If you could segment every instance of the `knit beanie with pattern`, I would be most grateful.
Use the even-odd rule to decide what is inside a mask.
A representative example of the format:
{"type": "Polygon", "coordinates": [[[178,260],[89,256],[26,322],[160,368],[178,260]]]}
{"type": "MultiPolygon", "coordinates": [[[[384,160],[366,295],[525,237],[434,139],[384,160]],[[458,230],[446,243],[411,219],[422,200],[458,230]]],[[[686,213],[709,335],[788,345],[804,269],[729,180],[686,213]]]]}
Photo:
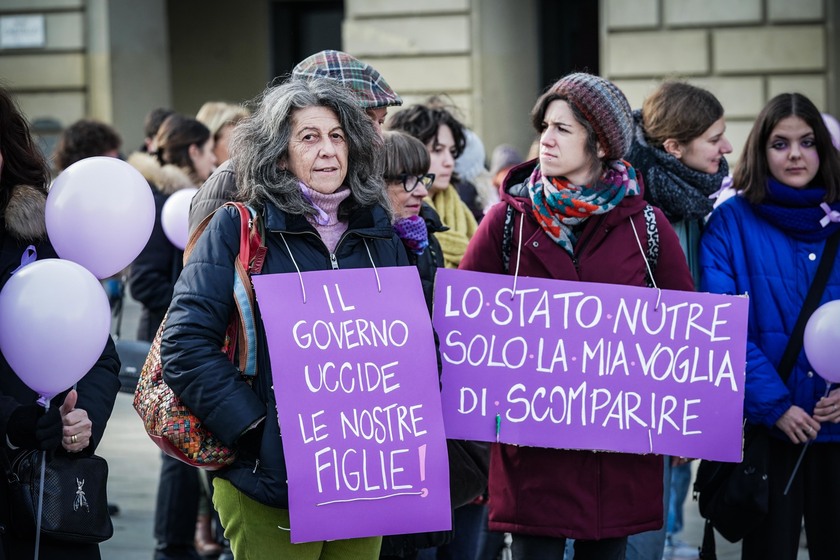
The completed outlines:
{"type": "Polygon", "coordinates": [[[611,82],[601,77],[586,73],[574,73],[561,78],[551,87],[549,91],[559,94],[565,98],[580,111],[593,128],[597,136],[600,146],[605,152],[605,159],[610,160],[622,159],[630,149],[633,136],[633,120],[631,107],[622,91],[611,82]]]}
{"type": "Polygon", "coordinates": [[[292,76],[296,78],[310,79],[317,77],[333,78],[352,90],[362,108],[367,109],[402,105],[403,101],[388,84],[378,71],[369,65],[344,52],[332,50],[324,50],[308,57],[296,65],[292,71],[292,76]]]}

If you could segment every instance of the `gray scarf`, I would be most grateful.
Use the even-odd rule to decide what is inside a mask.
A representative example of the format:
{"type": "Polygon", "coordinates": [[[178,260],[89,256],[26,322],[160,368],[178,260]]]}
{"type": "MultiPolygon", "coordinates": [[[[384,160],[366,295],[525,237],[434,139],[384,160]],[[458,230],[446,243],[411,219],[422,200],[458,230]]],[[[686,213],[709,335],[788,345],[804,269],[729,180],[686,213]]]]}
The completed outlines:
{"type": "Polygon", "coordinates": [[[720,190],[722,182],[728,175],[729,168],[725,158],[721,159],[719,171],[715,174],[708,174],[689,168],[679,160],[662,149],[655,148],[649,145],[644,134],[641,111],[637,110],[634,114],[635,125],[634,140],[627,158],[643,177],[645,189],[644,196],[649,203],[660,208],[672,222],[701,219],[712,211],[714,199],[708,197],[720,190]]]}

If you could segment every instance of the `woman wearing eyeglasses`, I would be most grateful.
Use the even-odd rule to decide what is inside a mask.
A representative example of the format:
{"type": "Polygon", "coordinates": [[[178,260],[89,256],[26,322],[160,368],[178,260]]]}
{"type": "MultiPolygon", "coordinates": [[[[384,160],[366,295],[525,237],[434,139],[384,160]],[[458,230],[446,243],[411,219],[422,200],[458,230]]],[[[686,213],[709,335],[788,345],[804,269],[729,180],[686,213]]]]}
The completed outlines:
{"type": "Polygon", "coordinates": [[[424,202],[435,179],[435,175],[428,173],[430,158],[425,146],[417,139],[405,133],[393,131],[384,133],[385,153],[385,180],[388,194],[394,214],[394,229],[403,242],[410,262],[418,268],[427,305],[431,313],[434,277],[437,269],[444,266],[443,252],[435,234],[449,230],[442,223],[436,211],[424,202]]]}
{"type": "MultiPolygon", "coordinates": [[[[444,267],[443,251],[436,235],[449,229],[442,224],[436,211],[425,200],[435,180],[435,174],[427,173],[431,159],[428,151],[420,140],[404,132],[383,132],[385,163],[384,179],[394,215],[394,229],[404,244],[410,262],[417,266],[428,308],[431,314],[435,275],[438,268],[444,267]]],[[[486,444],[459,440],[447,440],[450,475],[451,504],[453,509],[471,502],[486,489],[489,466],[489,449],[486,444]]],[[[453,540],[451,530],[416,534],[392,535],[383,538],[380,560],[415,559],[419,550],[443,545],[453,540]]]]}

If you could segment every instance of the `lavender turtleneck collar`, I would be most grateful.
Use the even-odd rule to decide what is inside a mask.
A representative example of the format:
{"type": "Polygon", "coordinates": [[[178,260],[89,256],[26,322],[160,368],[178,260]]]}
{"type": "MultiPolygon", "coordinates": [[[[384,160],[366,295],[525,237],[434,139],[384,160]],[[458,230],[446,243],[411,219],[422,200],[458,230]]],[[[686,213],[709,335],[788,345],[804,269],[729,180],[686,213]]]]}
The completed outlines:
{"type": "Polygon", "coordinates": [[[350,196],[350,187],[343,186],[333,193],[327,194],[316,191],[300,182],[300,187],[304,197],[315,207],[316,215],[307,215],[307,220],[317,231],[330,252],[334,252],[339,240],[348,227],[347,222],[340,221],[338,217],[338,208],[343,201],[350,196]]]}

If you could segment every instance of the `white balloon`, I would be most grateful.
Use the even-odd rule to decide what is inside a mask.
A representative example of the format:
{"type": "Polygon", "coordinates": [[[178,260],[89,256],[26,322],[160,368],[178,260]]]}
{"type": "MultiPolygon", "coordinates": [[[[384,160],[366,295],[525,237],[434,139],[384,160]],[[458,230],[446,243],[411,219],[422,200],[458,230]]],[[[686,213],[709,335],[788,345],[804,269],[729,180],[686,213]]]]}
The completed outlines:
{"type": "Polygon", "coordinates": [[[154,227],[155,207],[151,188],[140,172],[124,161],[109,157],[93,157],[81,160],[71,165],[58,176],[50,189],[46,205],[46,223],[50,241],[60,257],[81,264],[100,279],[112,276],[130,264],[144,248],[154,227]]]}
{"type": "Polygon", "coordinates": [[[25,266],[11,276],[0,293],[0,350],[10,366],[26,385],[41,396],[51,397],[71,387],[89,371],[98,360],[106,344],[110,329],[110,309],[107,296],[98,280],[85,268],[71,261],[56,259],[44,259],[25,266]]]}
{"type": "Polygon", "coordinates": [[[184,250],[188,241],[189,235],[188,220],[189,222],[189,211],[192,198],[198,192],[198,188],[184,188],[170,195],[162,207],[161,218],[161,225],[164,232],[171,243],[180,249],[184,250]]]}

